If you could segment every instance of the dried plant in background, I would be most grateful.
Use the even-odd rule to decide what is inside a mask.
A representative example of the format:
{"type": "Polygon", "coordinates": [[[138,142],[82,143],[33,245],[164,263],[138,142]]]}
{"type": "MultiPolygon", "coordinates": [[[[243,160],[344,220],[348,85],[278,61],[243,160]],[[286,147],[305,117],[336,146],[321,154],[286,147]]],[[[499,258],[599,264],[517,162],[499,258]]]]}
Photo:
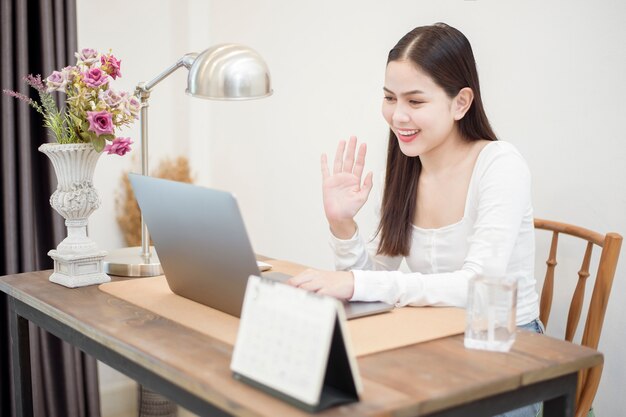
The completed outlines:
{"type": "MultiPolygon", "coordinates": [[[[122,185],[121,190],[121,195],[116,198],[117,221],[122,231],[127,246],[141,246],[141,222],[140,211],[131,186],[128,176],[128,171],[124,171],[121,180],[122,185]]],[[[166,159],[162,160],[150,176],[189,183],[193,182],[190,171],[189,160],[185,157],[179,157],[175,159],[166,159]]]]}

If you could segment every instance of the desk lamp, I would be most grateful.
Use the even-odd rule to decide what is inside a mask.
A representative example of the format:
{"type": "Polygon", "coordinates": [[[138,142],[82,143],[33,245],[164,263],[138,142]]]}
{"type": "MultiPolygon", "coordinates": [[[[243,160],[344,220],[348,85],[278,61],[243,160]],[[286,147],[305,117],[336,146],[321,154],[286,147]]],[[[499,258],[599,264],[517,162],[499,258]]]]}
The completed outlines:
{"type": "MultiPolygon", "coordinates": [[[[194,97],[217,100],[243,100],[267,97],[272,94],[269,70],[260,55],[246,46],[235,44],[224,44],[212,47],[200,53],[188,53],[152,80],[139,83],[136,89],[136,95],[140,98],[141,152],[142,175],[148,175],[148,99],[153,88],[164,79],[181,67],[189,70],[186,93],[194,97]]],[[[130,247],[113,251],[104,260],[104,272],[114,275],[136,277],[147,277],[164,274],[157,256],[149,244],[150,240],[147,226],[141,216],[141,247],[130,247]]]]}

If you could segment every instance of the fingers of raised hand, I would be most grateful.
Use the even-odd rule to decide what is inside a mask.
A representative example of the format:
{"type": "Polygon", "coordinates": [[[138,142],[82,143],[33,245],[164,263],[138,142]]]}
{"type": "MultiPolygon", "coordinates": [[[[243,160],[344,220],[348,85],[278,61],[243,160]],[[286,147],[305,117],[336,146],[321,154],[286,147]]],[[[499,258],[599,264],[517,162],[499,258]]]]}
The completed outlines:
{"type": "Polygon", "coordinates": [[[341,172],[342,172],[343,162],[343,158],[346,146],[346,142],[342,140],[342,141],[339,142],[336,152],[333,167],[333,174],[337,174],[341,172]]]}
{"type": "Polygon", "coordinates": [[[363,168],[366,150],[366,148],[363,143],[359,148],[358,155],[356,151],[357,147],[357,140],[356,136],[351,136],[348,142],[344,141],[340,141],[337,148],[333,165],[333,175],[341,172],[348,173],[353,173],[360,177],[363,168]],[[356,157],[356,163],[355,160],[355,155],[356,157]]]}
{"type": "Polygon", "coordinates": [[[343,164],[343,172],[348,173],[352,173],[354,166],[355,155],[357,140],[355,136],[351,136],[349,140],[343,164]]]}
{"type": "Polygon", "coordinates": [[[373,183],[372,176],[373,176],[372,172],[369,172],[366,176],[358,192],[359,197],[362,201],[366,201],[368,198],[372,188],[373,183]]]}
{"type": "Polygon", "coordinates": [[[358,177],[360,181],[364,167],[367,148],[366,144],[362,143],[359,147],[358,153],[356,159],[356,161],[354,165],[354,175],[358,177]]]}
{"type": "Polygon", "coordinates": [[[365,191],[368,195],[371,190],[373,185],[373,173],[369,172],[366,176],[363,182],[363,187],[362,185],[361,191],[365,191]]]}

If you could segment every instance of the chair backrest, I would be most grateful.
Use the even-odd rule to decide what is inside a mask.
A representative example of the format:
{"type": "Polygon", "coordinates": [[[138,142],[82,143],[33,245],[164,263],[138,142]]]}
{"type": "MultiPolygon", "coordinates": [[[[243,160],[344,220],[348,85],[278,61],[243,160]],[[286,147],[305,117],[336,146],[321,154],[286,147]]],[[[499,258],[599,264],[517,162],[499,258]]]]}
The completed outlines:
{"type": "MultiPolygon", "coordinates": [[[[622,236],[616,233],[608,233],[604,235],[578,226],[542,219],[534,219],[535,228],[552,232],[552,239],[547,264],[547,268],[540,301],[540,319],[547,328],[550,315],[554,290],[554,283],[559,235],[563,234],[579,238],[584,246],[584,252],[576,286],[570,304],[565,333],[565,339],[572,342],[578,327],[584,301],[587,279],[590,275],[589,271],[592,253],[594,246],[601,248],[601,252],[590,302],[581,342],[582,345],[597,349],[618,260],[622,241],[622,236]]],[[[602,366],[583,372],[579,376],[579,384],[576,416],[586,416],[595,395],[600,378],[602,366]]]]}

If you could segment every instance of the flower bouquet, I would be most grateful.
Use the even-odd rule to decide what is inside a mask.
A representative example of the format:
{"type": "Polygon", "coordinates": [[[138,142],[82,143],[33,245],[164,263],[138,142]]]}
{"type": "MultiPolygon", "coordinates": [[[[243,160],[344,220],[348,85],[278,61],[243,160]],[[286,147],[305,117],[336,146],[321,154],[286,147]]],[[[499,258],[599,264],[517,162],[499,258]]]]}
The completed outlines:
{"type": "Polygon", "coordinates": [[[109,277],[104,273],[102,261],[107,253],[98,249],[97,245],[87,235],[88,216],[101,204],[92,182],[96,164],[103,151],[109,154],[123,155],[130,151],[131,139],[127,137],[116,137],[115,130],[132,124],[139,116],[141,104],[137,97],[126,92],[115,91],[111,87],[111,82],[121,76],[121,61],[111,54],[101,54],[92,49],[84,49],[75,55],[77,59],[76,65],[66,67],[59,71],[55,71],[43,81],[40,76],[27,75],[24,80],[39,93],[39,102],[23,94],[5,89],[5,93],[26,102],[42,115],[44,124],[55,139],[57,143],[45,143],[38,148],[51,159],[59,184],[50,199],[51,206],[65,218],[69,234],[55,249],[47,252],[54,260],[54,271],[49,280],[70,287],[75,287],[110,281],[109,277]],[[58,92],[66,95],[64,107],[59,108],[52,95],[58,92]]]}
{"type": "Polygon", "coordinates": [[[43,116],[44,124],[54,136],[59,144],[83,143],[91,143],[97,152],[106,151],[110,154],[123,155],[130,150],[131,138],[115,137],[115,129],[132,124],[138,117],[141,105],[137,97],[126,92],[118,92],[111,88],[111,81],[121,77],[120,67],[122,62],[111,54],[101,54],[93,49],[86,48],[75,54],[77,61],[75,66],[68,66],[59,71],[53,71],[43,83],[41,76],[28,75],[23,79],[39,93],[40,103],[16,91],[4,90],[5,93],[22,100],[30,105],[43,116]],[[66,105],[64,110],[59,109],[53,97],[54,92],[66,93],[66,105]]]}

